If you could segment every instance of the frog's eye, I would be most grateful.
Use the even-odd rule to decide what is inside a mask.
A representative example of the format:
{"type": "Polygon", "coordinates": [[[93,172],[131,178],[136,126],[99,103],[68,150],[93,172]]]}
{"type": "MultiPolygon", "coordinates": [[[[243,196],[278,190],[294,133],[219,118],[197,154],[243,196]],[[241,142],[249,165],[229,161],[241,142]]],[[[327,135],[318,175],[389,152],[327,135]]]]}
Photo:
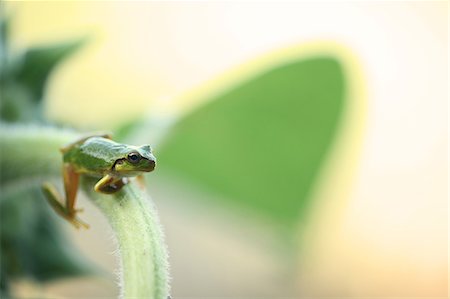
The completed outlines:
{"type": "Polygon", "coordinates": [[[141,155],[139,153],[135,152],[132,152],[128,154],[127,159],[130,163],[135,164],[137,164],[141,159],[141,155]]]}

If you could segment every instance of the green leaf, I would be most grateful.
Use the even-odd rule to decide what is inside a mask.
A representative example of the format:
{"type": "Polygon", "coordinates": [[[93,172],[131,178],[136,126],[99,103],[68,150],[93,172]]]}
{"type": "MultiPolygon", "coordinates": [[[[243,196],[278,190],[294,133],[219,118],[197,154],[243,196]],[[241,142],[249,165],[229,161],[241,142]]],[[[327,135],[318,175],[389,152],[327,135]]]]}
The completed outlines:
{"type": "Polygon", "coordinates": [[[9,27],[9,18],[5,16],[1,16],[4,14],[0,11],[0,55],[1,75],[3,78],[4,66],[5,66],[8,53],[8,47],[9,27]]]}
{"type": "Polygon", "coordinates": [[[20,122],[41,121],[44,119],[41,102],[43,96],[46,83],[52,71],[59,63],[83,44],[85,40],[79,40],[65,43],[53,46],[30,49],[20,56],[12,55],[8,51],[9,28],[10,26],[9,18],[2,17],[0,21],[0,68],[1,72],[0,81],[0,87],[2,100],[0,104],[0,117],[3,121],[10,122],[20,122]]]}
{"type": "Polygon", "coordinates": [[[78,41],[69,42],[53,46],[30,49],[26,51],[22,58],[22,62],[16,72],[16,80],[28,87],[30,91],[33,95],[33,99],[38,103],[42,98],[45,85],[49,75],[54,68],[66,57],[71,54],[83,44],[85,40],[76,40],[78,41]]]}
{"type": "Polygon", "coordinates": [[[254,211],[288,228],[293,228],[305,215],[311,203],[311,190],[319,175],[320,171],[337,131],[345,100],[345,85],[343,72],[338,61],[330,57],[315,57],[291,62],[274,68],[258,75],[209,100],[205,105],[179,121],[172,129],[158,151],[159,170],[166,171],[175,174],[186,181],[216,193],[223,200],[254,211]]]}
{"type": "Polygon", "coordinates": [[[33,102],[32,97],[28,90],[22,86],[13,83],[5,84],[0,84],[1,91],[0,114],[0,118],[6,122],[17,122],[22,121],[24,122],[29,120],[35,118],[36,113],[39,112],[36,106],[33,102]]]}

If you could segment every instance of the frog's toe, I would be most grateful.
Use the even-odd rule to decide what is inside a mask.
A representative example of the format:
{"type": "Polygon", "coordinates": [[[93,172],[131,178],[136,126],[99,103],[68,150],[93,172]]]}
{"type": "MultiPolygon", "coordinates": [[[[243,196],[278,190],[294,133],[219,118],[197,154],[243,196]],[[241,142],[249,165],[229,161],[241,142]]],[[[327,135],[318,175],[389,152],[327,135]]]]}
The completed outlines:
{"type": "Polygon", "coordinates": [[[75,228],[80,229],[78,228],[82,227],[86,229],[89,229],[90,227],[89,225],[80,219],[76,217],[70,217],[72,218],[68,219],[71,224],[75,226],[75,228]]]}
{"type": "Polygon", "coordinates": [[[71,220],[68,221],[77,229],[81,228],[80,227],[80,224],[78,222],[71,220]]]}

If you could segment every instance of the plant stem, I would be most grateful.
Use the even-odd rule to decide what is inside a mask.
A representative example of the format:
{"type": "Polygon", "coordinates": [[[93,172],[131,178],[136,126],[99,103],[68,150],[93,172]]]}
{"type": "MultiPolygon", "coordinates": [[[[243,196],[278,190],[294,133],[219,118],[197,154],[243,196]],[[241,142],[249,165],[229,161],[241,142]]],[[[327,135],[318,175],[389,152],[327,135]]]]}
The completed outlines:
{"type": "Polygon", "coordinates": [[[61,167],[62,157],[59,148],[64,145],[76,139],[79,135],[73,131],[48,127],[32,125],[15,125],[0,123],[0,165],[1,169],[0,176],[0,181],[2,185],[18,179],[23,179],[40,177],[45,178],[56,175],[61,176],[61,167]]]}
{"type": "Polygon", "coordinates": [[[84,190],[93,200],[107,218],[113,229],[118,242],[121,262],[121,277],[122,297],[127,299],[132,298],[145,298],[166,299],[169,293],[168,286],[168,268],[166,248],[163,241],[163,235],[161,231],[156,211],[147,193],[134,183],[130,183],[123,187],[121,191],[111,195],[97,194],[92,187],[92,180],[86,178],[83,182],[84,190]]]}
{"type": "MultiPolygon", "coordinates": [[[[126,299],[137,298],[166,299],[169,293],[168,278],[168,266],[167,255],[162,233],[156,211],[148,194],[135,183],[131,182],[123,187],[121,191],[111,195],[100,194],[93,190],[94,179],[84,178],[82,182],[82,187],[91,200],[95,203],[109,220],[118,242],[118,252],[121,263],[120,275],[121,287],[121,296],[126,299]]],[[[2,185],[21,179],[40,177],[61,176],[61,165],[62,159],[58,149],[66,143],[76,140],[78,134],[72,131],[40,126],[8,125],[0,124],[0,153],[1,181],[2,185]]]]}

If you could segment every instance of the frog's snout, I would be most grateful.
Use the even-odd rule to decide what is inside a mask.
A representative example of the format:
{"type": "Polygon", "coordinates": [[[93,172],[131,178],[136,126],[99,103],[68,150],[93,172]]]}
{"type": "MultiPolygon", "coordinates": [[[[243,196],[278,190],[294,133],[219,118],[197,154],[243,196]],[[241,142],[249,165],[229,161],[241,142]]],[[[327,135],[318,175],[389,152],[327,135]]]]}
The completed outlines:
{"type": "Polygon", "coordinates": [[[150,172],[154,170],[156,166],[156,162],[155,159],[149,159],[147,160],[148,162],[146,166],[145,171],[150,172]]]}

